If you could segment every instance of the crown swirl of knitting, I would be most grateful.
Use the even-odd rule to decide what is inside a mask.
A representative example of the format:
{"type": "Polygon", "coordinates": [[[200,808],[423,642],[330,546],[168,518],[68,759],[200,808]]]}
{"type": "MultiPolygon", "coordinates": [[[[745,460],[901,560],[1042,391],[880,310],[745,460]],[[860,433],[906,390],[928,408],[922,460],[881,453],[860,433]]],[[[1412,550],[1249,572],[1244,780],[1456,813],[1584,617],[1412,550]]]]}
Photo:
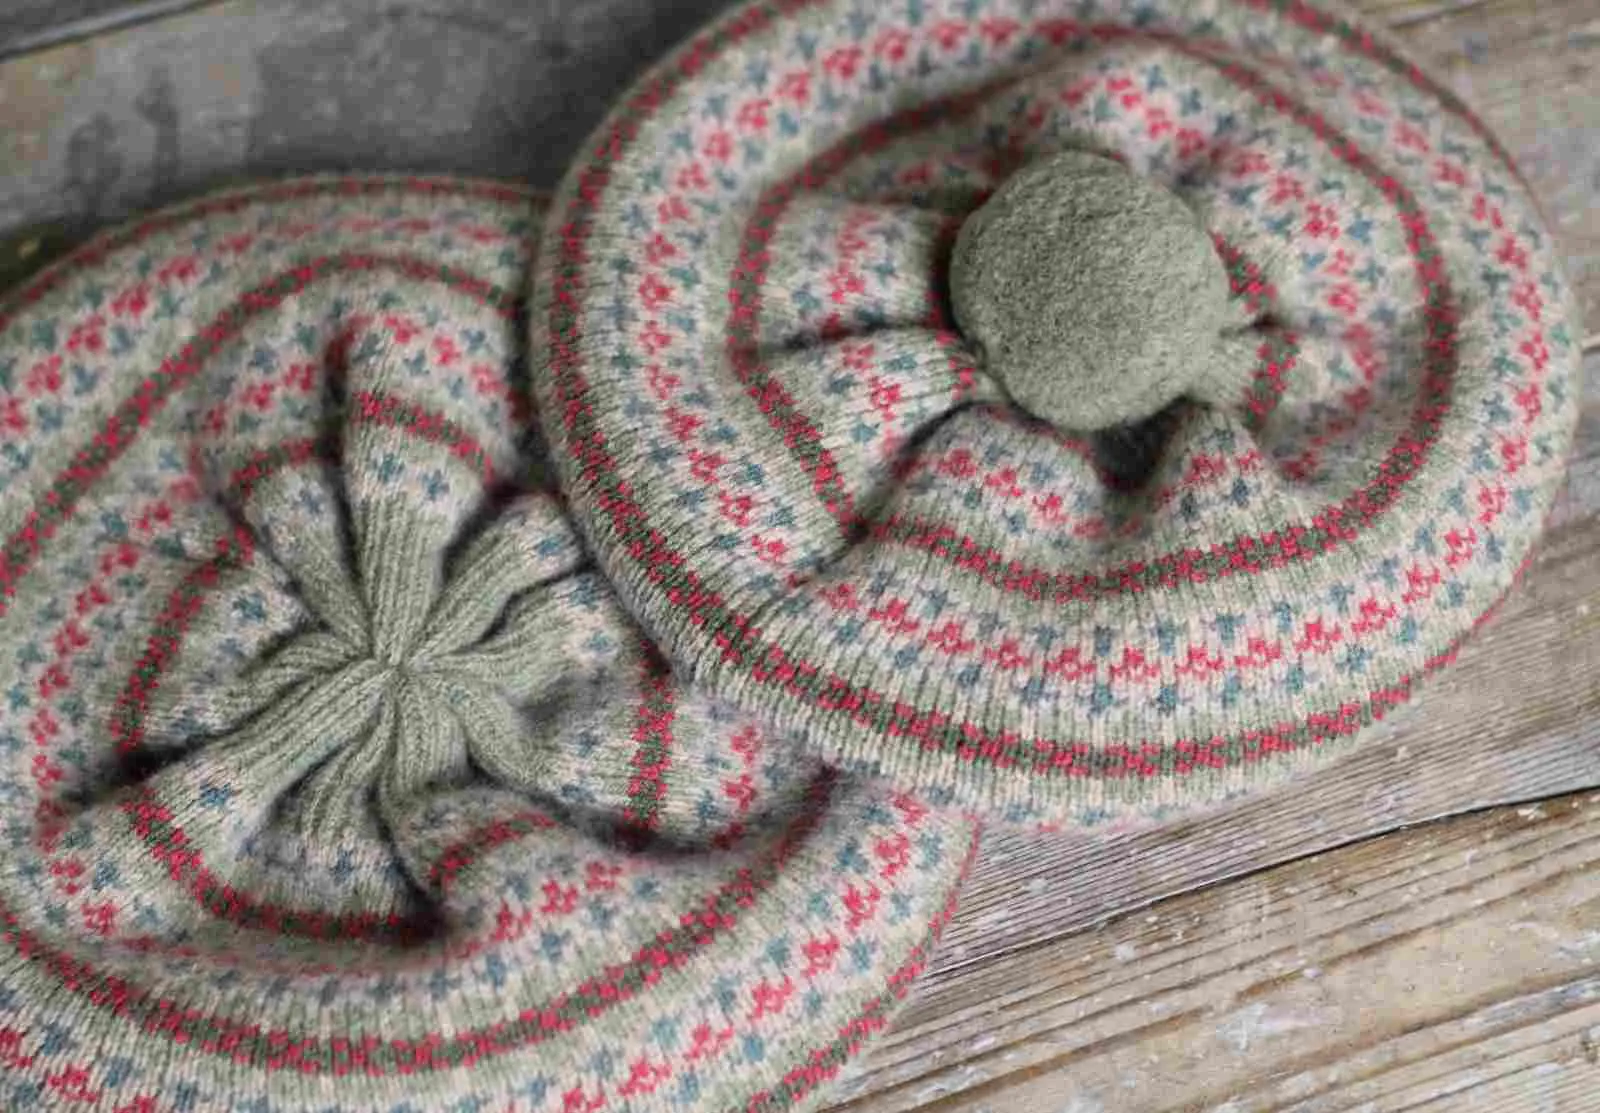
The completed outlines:
{"type": "Polygon", "coordinates": [[[0,846],[0,1107],[363,1113],[804,1108],[876,1030],[924,967],[972,848],[971,823],[891,788],[827,768],[787,731],[682,684],[590,564],[544,474],[529,412],[520,307],[540,205],[517,189],[482,183],[363,177],[296,181],[210,197],[104,235],[0,305],[0,846]]]}

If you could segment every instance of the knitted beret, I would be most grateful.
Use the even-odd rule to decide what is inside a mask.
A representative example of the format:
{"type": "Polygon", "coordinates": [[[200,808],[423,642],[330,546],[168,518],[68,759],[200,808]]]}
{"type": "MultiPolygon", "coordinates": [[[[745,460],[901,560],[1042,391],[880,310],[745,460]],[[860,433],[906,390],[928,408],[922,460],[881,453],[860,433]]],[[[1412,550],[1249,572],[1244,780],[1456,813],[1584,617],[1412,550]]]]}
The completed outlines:
{"type": "Polygon", "coordinates": [[[1338,750],[1409,695],[1492,609],[1525,563],[1554,496],[1575,420],[1576,333],[1551,238],[1504,153],[1465,108],[1385,43],[1331,10],[1299,0],[773,0],[740,7],[649,74],[604,123],[554,200],[534,294],[535,347],[551,365],[534,390],[575,515],[632,612],[695,683],[807,733],[826,756],[1022,814],[1069,815],[1195,801],[1244,790],[1338,750]]]}
{"type": "Polygon", "coordinates": [[[101,237],[0,305],[0,909],[0,1108],[148,1113],[523,1113],[803,1107],[884,1019],[926,961],[974,842],[969,821],[800,754],[793,737],[680,685],[587,562],[558,501],[541,488],[523,378],[519,311],[538,207],[517,189],[450,181],[312,179],[214,196],[101,237]]]}

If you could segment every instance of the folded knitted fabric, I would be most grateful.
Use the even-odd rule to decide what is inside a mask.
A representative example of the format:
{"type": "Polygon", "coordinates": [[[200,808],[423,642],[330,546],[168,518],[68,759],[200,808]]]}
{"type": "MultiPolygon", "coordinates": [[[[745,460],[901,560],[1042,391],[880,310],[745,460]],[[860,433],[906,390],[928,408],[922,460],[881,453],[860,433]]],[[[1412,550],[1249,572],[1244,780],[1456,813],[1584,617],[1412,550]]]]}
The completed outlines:
{"type": "Polygon", "coordinates": [[[808,734],[825,756],[1018,816],[1072,817],[1198,801],[1249,789],[1344,748],[1454,654],[1524,566],[1554,496],[1575,422],[1576,335],[1552,240],[1504,153],[1465,108],[1385,43],[1321,4],[1291,0],[820,0],[743,5],[661,65],[615,108],[555,197],[534,294],[536,397],[576,517],[631,611],[695,683],[808,734]]]}
{"type": "Polygon", "coordinates": [[[974,838],[968,822],[878,784],[835,772],[750,715],[682,687],[587,562],[558,501],[542,488],[528,414],[519,311],[538,208],[523,192],[489,184],[405,179],[312,179],[213,196],[100,237],[0,305],[0,984],[0,1109],[156,1113],[525,1113],[806,1107],[904,995],[944,921],[974,838]]]}

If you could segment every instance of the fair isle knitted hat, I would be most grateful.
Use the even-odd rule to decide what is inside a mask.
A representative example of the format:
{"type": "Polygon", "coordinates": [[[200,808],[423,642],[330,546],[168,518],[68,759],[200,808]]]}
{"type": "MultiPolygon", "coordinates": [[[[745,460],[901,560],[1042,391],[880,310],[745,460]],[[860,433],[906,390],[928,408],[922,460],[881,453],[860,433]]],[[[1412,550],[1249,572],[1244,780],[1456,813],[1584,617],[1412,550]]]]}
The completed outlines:
{"type": "Polygon", "coordinates": [[[1246,789],[1343,747],[1450,657],[1517,577],[1551,504],[1575,421],[1576,336],[1552,241],[1504,153],[1460,104],[1386,45],[1317,0],[770,0],[741,7],[662,64],[614,110],[552,204],[535,293],[536,397],[574,513],[625,603],[693,682],[808,734],[826,757],[1027,815],[1068,816],[1194,801],[1246,789]]]}
{"type": "Polygon", "coordinates": [[[538,205],[513,188],[451,181],[311,179],[211,197],[101,237],[0,305],[0,832],[0,1109],[150,1113],[605,1113],[803,1108],[883,1021],[927,959],[974,841],[970,824],[885,787],[830,770],[748,715],[681,687],[589,567],[556,499],[538,489],[523,383],[520,306],[538,205]]]}

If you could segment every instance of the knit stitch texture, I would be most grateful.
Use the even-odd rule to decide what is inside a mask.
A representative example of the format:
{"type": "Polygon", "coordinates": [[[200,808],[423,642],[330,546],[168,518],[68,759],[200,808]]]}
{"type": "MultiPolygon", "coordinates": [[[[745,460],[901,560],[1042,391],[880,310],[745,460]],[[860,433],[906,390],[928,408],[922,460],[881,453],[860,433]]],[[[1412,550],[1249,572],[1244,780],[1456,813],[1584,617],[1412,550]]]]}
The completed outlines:
{"type": "Polygon", "coordinates": [[[1453,655],[1524,567],[1557,489],[1576,417],[1577,330],[1552,241],[1504,153],[1466,109],[1387,44],[1316,1],[1270,0],[765,0],[740,7],[649,74],[602,125],[553,203],[532,314],[540,412],[577,519],[630,610],[694,682],[807,733],[827,757],[1017,817],[1089,818],[1131,808],[1158,810],[1251,789],[1345,749],[1453,655]],[[1044,423],[1017,409],[948,312],[949,250],[965,221],[1018,170],[1065,149],[1110,156],[1186,204],[1209,234],[1231,290],[1223,328],[1244,337],[1227,365],[1151,420],[1101,436],[1044,423]],[[1136,446],[1147,460],[1108,464],[1105,449],[1136,446]]]}
{"type": "Polygon", "coordinates": [[[889,788],[826,768],[784,731],[681,685],[597,575],[540,475],[518,320],[539,208],[521,191],[491,184],[411,179],[309,179],[214,196],[102,236],[0,304],[0,1109],[152,1113],[560,1113],[803,1109],[876,1031],[926,962],[974,843],[970,823],[889,788]]]}

